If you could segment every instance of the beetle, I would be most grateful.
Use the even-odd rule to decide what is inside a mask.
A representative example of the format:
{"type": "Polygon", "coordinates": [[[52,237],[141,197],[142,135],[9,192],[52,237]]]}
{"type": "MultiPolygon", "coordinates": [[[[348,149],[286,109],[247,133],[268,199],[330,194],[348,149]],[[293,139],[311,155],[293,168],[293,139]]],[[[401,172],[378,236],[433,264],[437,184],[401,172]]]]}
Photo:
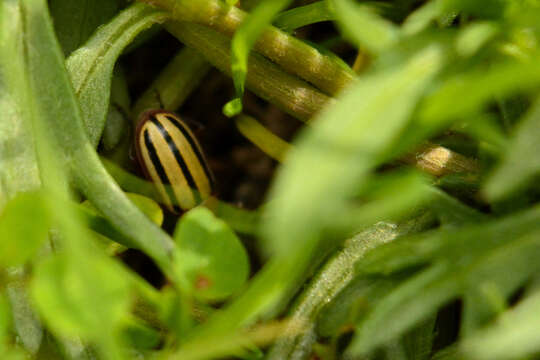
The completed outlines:
{"type": "Polygon", "coordinates": [[[172,212],[178,214],[188,210],[204,202],[213,194],[215,186],[214,178],[199,144],[192,132],[181,118],[172,112],[161,109],[144,111],[140,116],[135,133],[135,149],[138,160],[147,178],[154,183],[163,200],[165,206],[172,212]]]}

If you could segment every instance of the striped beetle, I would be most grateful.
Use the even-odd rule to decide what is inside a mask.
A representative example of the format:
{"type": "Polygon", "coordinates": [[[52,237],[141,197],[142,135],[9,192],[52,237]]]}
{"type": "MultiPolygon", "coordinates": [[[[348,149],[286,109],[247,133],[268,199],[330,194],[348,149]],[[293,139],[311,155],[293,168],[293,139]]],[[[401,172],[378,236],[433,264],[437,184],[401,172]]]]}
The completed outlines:
{"type": "Polygon", "coordinates": [[[146,176],[154,183],[162,197],[165,205],[172,213],[179,213],[188,210],[198,205],[210,197],[214,190],[214,179],[198,142],[189,128],[175,113],[160,109],[147,111],[141,114],[135,134],[135,147],[138,160],[141,165],[146,176]]]}

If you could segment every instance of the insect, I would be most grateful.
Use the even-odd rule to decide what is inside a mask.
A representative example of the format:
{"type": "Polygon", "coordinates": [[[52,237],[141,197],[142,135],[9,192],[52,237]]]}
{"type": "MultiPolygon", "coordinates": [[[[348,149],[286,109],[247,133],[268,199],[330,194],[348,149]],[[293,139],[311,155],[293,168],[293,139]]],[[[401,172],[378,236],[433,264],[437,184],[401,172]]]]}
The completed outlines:
{"type": "Polygon", "coordinates": [[[188,210],[202,203],[212,195],[214,188],[214,179],[198,142],[191,131],[178,115],[165,110],[150,110],[141,114],[135,135],[135,146],[137,157],[146,175],[155,185],[162,198],[165,205],[172,213],[179,213],[188,210]]]}

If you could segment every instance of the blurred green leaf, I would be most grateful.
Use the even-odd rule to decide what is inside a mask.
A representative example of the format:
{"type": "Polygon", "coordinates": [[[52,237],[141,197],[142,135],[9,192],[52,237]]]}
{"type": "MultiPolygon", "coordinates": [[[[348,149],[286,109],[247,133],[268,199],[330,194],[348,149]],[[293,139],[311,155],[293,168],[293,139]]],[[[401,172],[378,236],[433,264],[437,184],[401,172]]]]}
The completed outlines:
{"type": "Polygon", "coordinates": [[[70,0],[51,0],[49,3],[50,12],[53,19],[56,35],[65,55],[69,55],[73,51],[82,45],[99,26],[107,22],[119,9],[119,4],[118,0],[80,0],[76,1],[70,0]]]}
{"type": "Polygon", "coordinates": [[[155,23],[163,21],[167,16],[166,14],[143,4],[135,4],[121,12],[111,21],[94,33],[84,46],[73,52],[66,61],[66,66],[70,75],[73,86],[81,108],[85,127],[91,144],[96,147],[101,137],[105,123],[109,102],[112,74],[115,63],[124,48],[142,31],[148,28],[155,23]]]}
{"type": "Polygon", "coordinates": [[[495,23],[491,22],[476,22],[463,29],[457,39],[456,45],[456,49],[459,55],[466,57],[472,55],[497,33],[499,29],[495,23]]]}
{"type": "Polygon", "coordinates": [[[465,71],[445,79],[444,83],[426,99],[419,112],[419,126],[427,127],[427,129],[439,129],[458,119],[479,111],[490,101],[494,101],[497,96],[505,96],[536,87],[540,82],[540,70],[537,64],[540,59],[540,55],[536,54],[524,62],[506,61],[495,63],[488,67],[483,66],[465,71]],[[462,98],[461,94],[468,94],[462,98]]]}
{"type": "Polygon", "coordinates": [[[39,174],[32,135],[31,126],[27,115],[28,111],[25,101],[27,94],[25,83],[26,76],[24,67],[22,39],[23,35],[20,11],[17,1],[4,1],[0,7],[0,110],[1,116],[0,127],[0,210],[6,202],[19,192],[36,190],[40,184],[39,174]]]}
{"type": "Polygon", "coordinates": [[[177,226],[174,236],[179,248],[180,257],[183,252],[196,254],[200,259],[199,265],[192,269],[188,275],[193,293],[198,298],[211,301],[221,300],[239,291],[246,281],[249,274],[249,263],[246,251],[240,241],[226,223],[218,219],[206,208],[199,207],[190,211],[182,217],[177,226]]]}
{"type": "MultiPolygon", "coordinates": [[[[463,228],[458,232],[434,233],[433,237],[426,236],[423,249],[425,255],[428,243],[437,243],[446,238],[444,245],[423,260],[434,262],[431,266],[404,282],[381,300],[361,324],[349,350],[354,353],[364,353],[395,338],[436,311],[438,307],[469,291],[473,291],[487,284],[498,289],[504,297],[510,296],[531,274],[539,270],[534,259],[540,255],[540,241],[538,235],[540,227],[540,209],[536,208],[501,221],[483,225],[471,229],[463,228]]],[[[417,247],[413,257],[421,258],[420,251],[423,248],[417,247]]],[[[361,262],[358,267],[360,272],[365,271],[367,266],[361,262]]],[[[399,241],[385,247],[400,246],[399,241]]],[[[384,265],[384,261],[379,257],[379,263],[384,265]]],[[[394,258],[386,258],[392,262],[394,258]]],[[[384,251],[384,246],[378,249],[384,251]]],[[[376,249],[372,254],[378,253],[376,249]]]]}
{"type": "Polygon", "coordinates": [[[431,24],[444,10],[444,0],[434,0],[426,3],[410,14],[405,20],[403,24],[402,29],[403,33],[407,35],[413,35],[423,30],[431,24]]]}
{"type": "Polygon", "coordinates": [[[30,259],[47,239],[50,223],[48,211],[43,202],[40,193],[20,193],[8,203],[0,214],[0,265],[5,267],[22,265],[30,259]]]}
{"type": "Polygon", "coordinates": [[[249,15],[240,26],[235,33],[231,43],[231,68],[237,97],[225,105],[224,110],[225,114],[230,117],[239,114],[242,109],[241,99],[243,95],[247,71],[247,65],[249,53],[257,40],[267,26],[270,25],[275,16],[292,2],[292,0],[261,0],[255,9],[253,9],[249,15]]]}
{"type": "Polygon", "coordinates": [[[10,303],[11,317],[12,325],[19,343],[25,351],[35,356],[45,343],[45,327],[35,310],[34,305],[30,296],[28,286],[29,272],[25,271],[23,267],[9,268],[5,289],[7,297],[10,303]]]}
{"type": "Polygon", "coordinates": [[[395,44],[399,36],[399,29],[389,21],[386,20],[377,15],[372,9],[367,6],[358,6],[353,0],[329,0],[331,5],[334,10],[337,22],[344,36],[350,40],[359,49],[364,49],[376,54],[386,49],[395,44]]]}
{"type": "Polygon", "coordinates": [[[106,258],[88,252],[85,260],[66,254],[57,255],[44,261],[39,265],[31,287],[34,301],[38,309],[50,327],[58,334],[69,338],[77,335],[81,335],[91,340],[100,342],[109,337],[114,337],[128,311],[128,285],[123,271],[116,265],[106,258]]]}
{"type": "Polygon", "coordinates": [[[540,147],[538,139],[538,135],[540,132],[540,98],[538,98],[529,111],[516,127],[509,144],[507,152],[503,156],[502,162],[495,170],[491,177],[487,179],[484,190],[489,199],[499,199],[531,180],[540,173],[540,158],[535,154],[540,154],[540,147]]]}
{"type": "Polygon", "coordinates": [[[162,341],[161,334],[156,330],[150,327],[139,321],[132,319],[123,331],[123,335],[126,339],[126,342],[130,344],[135,349],[146,350],[150,350],[154,349],[159,346],[160,342],[162,341]]]}
{"type": "Polygon", "coordinates": [[[460,348],[463,355],[479,360],[516,359],[523,359],[537,354],[540,349],[538,338],[539,319],[536,315],[540,309],[540,294],[537,292],[521,300],[514,308],[503,314],[494,322],[489,325],[485,328],[463,341],[460,348]]]}

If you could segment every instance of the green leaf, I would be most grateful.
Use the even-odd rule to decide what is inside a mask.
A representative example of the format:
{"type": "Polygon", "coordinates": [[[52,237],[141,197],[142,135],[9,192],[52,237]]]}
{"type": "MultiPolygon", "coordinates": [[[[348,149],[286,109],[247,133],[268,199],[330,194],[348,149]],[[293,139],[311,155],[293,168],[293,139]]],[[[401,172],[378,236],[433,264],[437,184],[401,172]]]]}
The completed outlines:
{"type": "MultiPolygon", "coordinates": [[[[54,141],[58,154],[43,154],[42,165],[45,170],[52,160],[61,162],[76,186],[107,218],[118,229],[137,244],[137,247],[147,252],[166,273],[171,272],[169,253],[173,246],[172,240],[133,205],[104,169],[86,135],[83,125],[81,113],[67,73],[64,67],[64,60],[55,37],[44,0],[27,0],[24,2],[26,47],[32,51],[26,51],[32,101],[29,110],[36,114],[34,127],[41,130],[36,136],[46,142],[54,141]]],[[[42,173],[40,177],[54,187],[63,181],[42,173]]]]}
{"type": "Polygon", "coordinates": [[[85,127],[91,144],[96,147],[101,137],[105,123],[109,102],[112,75],[114,66],[123,49],[142,31],[148,28],[155,23],[162,21],[168,16],[164,13],[140,3],[131,6],[124,10],[111,21],[97,31],[84,46],[73,52],[66,61],[66,66],[70,75],[73,86],[81,108],[85,127]]]}
{"type": "Polygon", "coordinates": [[[507,151],[503,156],[502,162],[495,170],[491,177],[487,179],[484,190],[489,199],[495,200],[507,195],[512,191],[519,187],[524,185],[540,173],[540,158],[535,155],[540,154],[540,147],[538,139],[538,135],[540,132],[540,98],[538,98],[527,114],[516,127],[514,133],[511,138],[507,151]]]}
{"type": "MultiPolygon", "coordinates": [[[[479,226],[475,228],[443,233],[443,238],[435,234],[424,243],[438,242],[443,239],[445,244],[429,257],[433,264],[401,284],[379,302],[360,325],[350,348],[351,353],[365,353],[397,337],[435,312],[442,305],[459,296],[486,286],[494,287],[500,291],[502,297],[507,298],[534,273],[539,269],[534,259],[540,255],[540,241],[538,236],[540,228],[540,209],[536,208],[501,221],[479,226]]],[[[360,263],[358,269],[363,272],[364,264],[360,263]]],[[[399,241],[388,246],[398,245],[399,241]]]]}
{"type": "Polygon", "coordinates": [[[157,348],[162,340],[161,334],[156,330],[146,325],[140,321],[136,321],[135,319],[132,319],[123,331],[123,335],[128,343],[135,349],[146,350],[151,350],[157,348]]]}
{"type": "Polygon", "coordinates": [[[540,71],[537,64],[540,59],[539,54],[535,54],[525,62],[501,61],[488,67],[482,66],[452,76],[444,81],[441,86],[428,97],[419,111],[418,125],[430,129],[437,130],[461,118],[478,112],[487,103],[494,100],[498,96],[505,96],[536,87],[540,82],[540,71]],[[468,94],[463,98],[461,94],[468,94]]]}
{"type": "Polygon", "coordinates": [[[199,263],[191,269],[187,276],[194,295],[199,298],[210,301],[222,300],[239,291],[246,281],[249,274],[249,263],[246,251],[240,241],[226,223],[218,219],[206,208],[199,207],[190,211],[182,217],[175,231],[174,237],[178,244],[180,257],[177,261],[182,261],[182,252],[196,254],[199,259],[199,263]]]}
{"type": "Polygon", "coordinates": [[[224,108],[227,116],[233,116],[239,114],[242,108],[241,101],[244,91],[244,87],[247,71],[247,66],[249,53],[255,43],[266,27],[270,25],[275,16],[292,2],[292,0],[262,0],[257,7],[253,10],[236,31],[231,44],[231,67],[237,98],[228,103],[224,108]]]}
{"type": "Polygon", "coordinates": [[[49,218],[47,210],[42,200],[40,193],[20,193],[7,204],[0,215],[0,266],[8,267],[11,266],[22,265],[32,258],[32,257],[47,238],[49,227],[49,218]]]}
{"type": "Polygon", "coordinates": [[[399,35],[399,31],[397,27],[390,22],[378,16],[372,9],[367,6],[357,6],[354,1],[348,0],[329,0],[331,5],[334,10],[337,22],[344,36],[352,42],[358,49],[366,49],[370,52],[377,54],[388,48],[397,42],[399,35]]]}
{"type": "Polygon", "coordinates": [[[538,317],[534,315],[540,311],[540,293],[536,292],[522,300],[513,308],[503,314],[494,322],[485,328],[462,342],[460,347],[461,353],[471,358],[480,360],[515,359],[522,359],[534,356],[540,350],[540,346],[538,342],[538,331],[540,324],[538,317]]]}
{"type": "Polygon", "coordinates": [[[495,22],[478,22],[468,26],[461,31],[459,37],[457,38],[456,49],[459,55],[466,57],[474,54],[495,35],[496,35],[499,30],[495,22]]]}
{"type": "Polygon", "coordinates": [[[128,288],[124,272],[109,259],[88,252],[85,261],[80,261],[72,255],[64,254],[50,258],[39,265],[31,285],[32,295],[37,308],[50,327],[59,335],[70,337],[77,334],[95,341],[102,341],[104,337],[113,336],[127,314],[128,308],[128,288]]]}
{"type": "Polygon", "coordinates": [[[118,0],[81,0],[77,1],[67,0],[50,0],[49,7],[54,22],[55,32],[65,54],[68,55],[83,44],[90,36],[95,31],[97,27],[107,22],[119,9],[119,4],[118,0]]]}
{"type": "Polygon", "coordinates": [[[6,202],[19,192],[32,191],[37,189],[40,184],[39,174],[31,128],[32,125],[27,116],[27,105],[24,100],[27,98],[26,77],[24,65],[22,39],[23,35],[21,18],[19,6],[17,1],[4,1],[0,6],[0,112],[2,116],[0,124],[0,210],[6,202]]]}

